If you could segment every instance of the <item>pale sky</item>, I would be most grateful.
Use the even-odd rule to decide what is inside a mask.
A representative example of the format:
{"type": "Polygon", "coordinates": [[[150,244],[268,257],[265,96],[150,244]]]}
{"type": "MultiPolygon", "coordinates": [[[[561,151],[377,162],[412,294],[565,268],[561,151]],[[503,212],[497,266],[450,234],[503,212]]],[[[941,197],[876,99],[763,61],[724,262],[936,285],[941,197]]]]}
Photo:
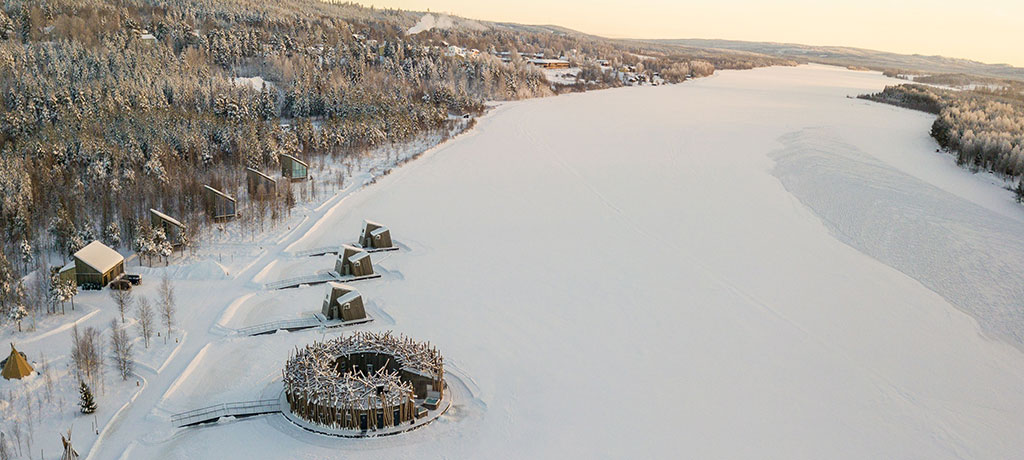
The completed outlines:
{"type": "Polygon", "coordinates": [[[908,54],[939,55],[972,59],[989,63],[1005,63],[1024,67],[1024,0],[859,0],[775,0],[771,1],[727,0],[670,1],[666,0],[530,0],[508,1],[469,0],[363,0],[366,4],[378,7],[451,14],[474,19],[531,24],[553,24],[601,36],[620,38],[713,38],[859,47],[908,54]]]}

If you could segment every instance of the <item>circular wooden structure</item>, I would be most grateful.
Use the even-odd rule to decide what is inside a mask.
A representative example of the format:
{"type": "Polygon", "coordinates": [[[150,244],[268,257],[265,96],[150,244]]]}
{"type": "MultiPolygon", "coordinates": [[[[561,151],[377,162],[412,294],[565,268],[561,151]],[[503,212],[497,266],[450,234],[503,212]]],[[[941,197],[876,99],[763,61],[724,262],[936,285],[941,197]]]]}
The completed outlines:
{"type": "Polygon", "coordinates": [[[427,412],[416,406],[418,402],[436,405],[444,394],[444,378],[443,359],[440,353],[428,344],[390,333],[358,332],[324,342],[316,342],[296,351],[288,360],[283,373],[284,393],[291,412],[305,421],[332,429],[375,431],[415,422],[417,415],[427,412]]]}

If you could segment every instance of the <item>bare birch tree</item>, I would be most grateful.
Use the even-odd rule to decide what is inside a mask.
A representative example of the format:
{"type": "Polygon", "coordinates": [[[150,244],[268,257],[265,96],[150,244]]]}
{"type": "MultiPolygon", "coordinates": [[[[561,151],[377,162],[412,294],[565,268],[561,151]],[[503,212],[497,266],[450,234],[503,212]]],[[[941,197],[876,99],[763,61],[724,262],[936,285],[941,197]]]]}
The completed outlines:
{"type": "Polygon", "coordinates": [[[144,338],[145,347],[148,349],[151,339],[154,333],[154,312],[148,298],[141,296],[136,300],[136,315],[137,325],[140,335],[144,338]]]}
{"type": "Polygon", "coordinates": [[[122,377],[122,380],[127,380],[133,370],[134,364],[132,350],[132,344],[129,336],[122,324],[118,324],[117,319],[111,319],[111,348],[113,353],[114,365],[122,377]]]}

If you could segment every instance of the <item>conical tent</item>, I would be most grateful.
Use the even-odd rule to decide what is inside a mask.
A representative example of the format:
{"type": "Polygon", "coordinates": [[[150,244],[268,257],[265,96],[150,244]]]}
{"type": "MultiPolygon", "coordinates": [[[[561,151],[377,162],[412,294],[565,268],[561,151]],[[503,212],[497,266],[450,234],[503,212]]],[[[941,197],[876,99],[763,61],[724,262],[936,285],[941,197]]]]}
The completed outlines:
{"type": "Polygon", "coordinates": [[[2,372],[2,377],[7,380],[14,379],[20,379],[26,377],[32,373],[33,369],[21,354],[17,351],[12,342],[11,347],[11,356],[7,359],[2,372]]]}
{"type": "Polygon", "coordinates": [[[77,452],[72,448],[71,441],[71,433],[69,429],[67,439],[62,434],[62,441],[64,446],[64,450],[60,460],[78,460],[79,456],[77,452]]]}

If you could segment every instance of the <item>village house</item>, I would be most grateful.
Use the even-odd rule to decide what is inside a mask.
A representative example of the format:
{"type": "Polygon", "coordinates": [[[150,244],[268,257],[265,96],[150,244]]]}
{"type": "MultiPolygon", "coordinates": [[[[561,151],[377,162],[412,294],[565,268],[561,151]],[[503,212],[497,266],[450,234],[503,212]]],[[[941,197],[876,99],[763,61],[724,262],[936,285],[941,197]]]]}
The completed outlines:
{"type": "Polygon", "coordinates": [[[74,278],[78,286],[89,282],[103,287],[124,273],[124,257],[116,251],[97,241],[92,241],[73,255],[74,265],[74,278]]]}
{"type": "Polygon", "coordinates": [[[354,288],[345,284],[334,282],[329,282],[327,294],[322,306],[322,314],[329,320],[333,320],[352,321],[366,318],[366,314],[361,294],[354,288]]]}
{"type": "Polygon", "coordinates": [[[543,68],[552,69],[567,69],[570,67],[570,63],[566,60],[558,59],[531,59],[526,62],[543,68]]]}

